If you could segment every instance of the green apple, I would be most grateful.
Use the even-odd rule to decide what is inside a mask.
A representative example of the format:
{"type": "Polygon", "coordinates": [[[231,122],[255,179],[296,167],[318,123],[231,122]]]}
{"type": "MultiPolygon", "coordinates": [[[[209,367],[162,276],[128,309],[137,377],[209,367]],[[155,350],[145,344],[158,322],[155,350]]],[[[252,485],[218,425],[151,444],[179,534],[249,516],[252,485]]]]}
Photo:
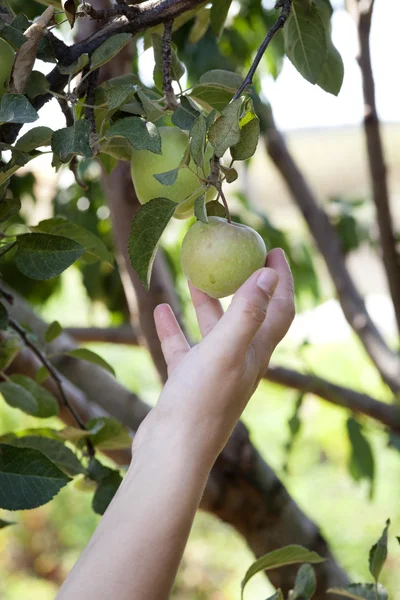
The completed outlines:
{"type": "MultiPolygon", "coordinates": [[[[162,154],[158,155],[147,150],[141,150],[133,149],[132,154],[131,171],[133,183],[140,203],[144,204],[157,197],[164,197],[178,203],[197,191],[201,187],[201,183],[195,174],[188,168],[180,169],[175,183],[169,186],[163,185],[152,175],[166,172],[178,167],[188,146],[188,135],[176,127],[159,127],[162,144],[162,154]]],[[[192,216],[196,195],[179,207],[175,213],[175,217],[183,219],[192,216]]],[[[204,166],[206,175],[209,175],[209,162],[213,153],[212,148],[209,144],[205,154],[204,166]]],[[[207,195],[207,200],[215,199],[216,193],[212,187],[207,195]]],[[[192,170],[197,170],[192,160],[189,165],[192,170]]]]}
{"type": "Polygon", "coordinates": [[[229,223],[225,218],[210,216],[207,223],[197,221],[189,230],[184,238],[181,250],[181,261],[182,269],[187,279],[197,288],[214,298],[222,298],[233,294],[250,276],[254,272],[264,266],[267,254],[265,243],[259,234],[253,229],[245,225],[234,223],[229,223]]]}
{"type": "Polygon", "coordinates": [[[0,38],[0,98],[7,90],[8,80],[10,75],[11,69],[14,59],[15,52],[9,44],[4,40],[0,38]]]}

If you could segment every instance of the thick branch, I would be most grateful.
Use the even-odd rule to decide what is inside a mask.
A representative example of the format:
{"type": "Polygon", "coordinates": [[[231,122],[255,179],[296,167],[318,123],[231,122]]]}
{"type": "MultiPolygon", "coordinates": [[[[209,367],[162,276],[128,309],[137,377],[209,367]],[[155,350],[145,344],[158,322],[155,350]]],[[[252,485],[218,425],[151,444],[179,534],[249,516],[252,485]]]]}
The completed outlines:
{"type": "Polygon", "coordinates": [[[351,11],[354,15],[357,26],[360,50],[358,59],[362,77],[364,101],[364,128],[373,198],[376,209],[377,222],[379,229],[382,257],[392,298],[399,332],[400,332],[400,257],[396,247],[396,242],[391,211],[386,167],[378,114],[376,105],[374,80],[372,68],[370,46],[370,33],[374,2],[362,2],[351,0],[351,11]]]}
{"type": "Polygon", "coordinates": [[[162,46],[162,54],[163,64],[162,71],[163,89],[167,105],[169,109],[175,111],[178,107],[178,103],[172,85],[172,50],[171,46],[172,42],[172,36],[173,20],[165,22],[162,46]]]}
{"type": "MultiPolygon", "coordinates": [[[[317,526],[301,511],[270,467],[265,463],[251,443],[246,428],[240,422],[226,447],[213,468],[200,507],[217,516],[237,529],[245,538],[250,548],[258,556],[289,543],[298,543],[318,552],[329,560],[317,567],[318,589],[314,600],[326,600],[325,591],[328,587],[346,585],[349,579],[335,561],[317,526]]],[[[95,365],[69,357],[61,357],[60,352],[75,347],[73,340],[63,332],[49,347],[59,369],[65,377],[83,392],[89,403],[96,404],[135,432],[149,409],[133,394],[122,386],[107,372],[95,365]]],[[[27,324],[37,335],[40,344],[48,326],[15,294],[15,304],[10,311],[15,318],[27,324]]],[[[269,577],[274,585],[281,588],[286,594],[293,585],[297,567],[269,571],[269,577]]]]}
{"type": "MultiPolygon", "coordinates": [[[[292,369],[276,365],[271,364],[263,379],[280,385],[315,395],[327,401],[356,413],[368,416],[385,425],[390,429],[400,433],[400,409],[396,406],[385,403],[376,399],[369,395],[350,388],[338,385],[330,381],[310,373],[306,374],[292,369]]],[[[124,326],[116,328],[70,328],[65,331],[79,342],[86,342],[111,343],[129,345],[138,345],[138,340],[133,327],[124,326]]]]}
{"type": "Polygon", "coordinates": [[[284,138],[275,125],[270,107],[262,104],[256,99],[257,103],[256,108],[260,119],[264,141],[269,155],[282,176],[295,202],[301,211],[318,248],[323,257],[334,284],[342,309],[347,320],[359,338],[382,378],[396,395],[400,391],[400,359],[387,345],[368,313],[364,302],[351,277],[346,265],[340,241],[335,230],[323,208],[318,203],[314,194],[288,149],[284,138]]]}

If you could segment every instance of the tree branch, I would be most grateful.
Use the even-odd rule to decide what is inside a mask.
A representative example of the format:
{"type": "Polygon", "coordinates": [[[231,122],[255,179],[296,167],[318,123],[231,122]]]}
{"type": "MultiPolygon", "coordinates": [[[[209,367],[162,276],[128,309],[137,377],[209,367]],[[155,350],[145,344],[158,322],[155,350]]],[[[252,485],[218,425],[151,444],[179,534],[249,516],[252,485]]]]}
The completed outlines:
{"type": "MultiPolygon", "coordinates": [[[[339,385],[311,373],[304,373],[278,365],[270,365],[264,376],[265,380],[287,387],[318,396],[322,399],[356,413],[366,415],[387,426],[390,430],[400,433],[400,409],[396,406],[378,400],[369,395],[344,386],[339,385]]],[[[133,328],[129,326],[111,328],[69,328],[65,331],[77,341],[85,343],[90,342],[131,345],[135,346],[139,344],[138,339],[133,328]]]]}
{"type": "MultiPolygon", "coordinates": [[[[301,544],[329,559],[316,568],[318,584],[315,600],[326,600],[325,590],[329,587],[348,584],[348,578],[333,557],[327,543],[321,535],[318,528],[300,509],[270,467],[266,464],[252,444],[245,426],[240,422],[212,470],[200,507],[212,513],[235,528],[243,535],[256,557],[290,543],[301,544]]],[[[117,382],[108,372],[93,364],[60,354],[75,347],[73,340],[63,333],[48,346],[59,371],[75,386],[81,390],[89,403],[97,405],[119,420],[135,432],[150,409],[133,394],[117,382]]],[[[18,295],[14,293],[15,303],[11,310],[13,317],[27,324],[35,333],[42,344],[47,326],[18,295]]],[[[268,576],[275,587],[281,587],[285,594],[292,588],[297,571],[295,566],[268,572],[268,576]]]]}
{"type": "Polygon", "coordinates": [[[317,246],[323,257],[336,289],[337,295],[346,319],[359,338],[365,349],[378,370],[382,378],[395,394],[400,393],[400,360],[397,354],[389,348],[367,312],[365,304],[351,277],[346,265],[340,241],[335,230],[323,208],[318,203],[314,194],[288,149],[281,133],[276,127],[270,107],[262,103],[258,97],[254,96],[257,113],[259,117],[264,141],[269,154],[291,193],[293,199],[302,213],[317,246]]]}
{"type": "Polygon", "coordinates": [[[257,52],[255,58],[245,79],[233,97],[232,101],[240,97],[244,90],[252,83],[254,75],[263,56],[267,48],[275,35],[284,25],[289,17],[292,5],[292,0],[277,0],[275,7],[276,9],[281,8],[281,12],[277,20],[268,32],[263,42],[257,52]]]}
{"type": "Polygon", "coordinates": [[[172,85],[172,51],[171,47],[172,41],[172,36],[173,20],[168,20],[164,26],[164,33],[162,43],[162,50],[163,66],[162,71],[163,89],[167,106],[170,110],[175,111],[178,107],[178,103],[172,85]]]}
{"type": "Polygon", "coordinates": [[[396,241],[391,212],[387,176],[387,172],[381,135],[379,118],[377,112],[375,93],[375,87],[371,61],[370,40],[370,33],[374,2],[361,2],[354,0],[350,0],[349,10],[353,15],[357,26],[360,49],[358,59],[362,77],[364,102],[364,129],[373,199],[376,210],[377,222],[379,230],[383,261],[396,316],[398,330],[400,334],[400,257],[396,247],[396,241]]]}

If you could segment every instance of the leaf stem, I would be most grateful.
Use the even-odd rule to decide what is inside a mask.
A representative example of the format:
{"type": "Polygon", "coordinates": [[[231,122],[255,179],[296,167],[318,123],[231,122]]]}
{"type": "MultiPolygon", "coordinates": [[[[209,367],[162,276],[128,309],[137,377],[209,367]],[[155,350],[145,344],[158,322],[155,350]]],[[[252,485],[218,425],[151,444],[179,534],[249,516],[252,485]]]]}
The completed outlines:
{"type": "Polygon", "coordinates": [[[232,222],[230,212],[226,198],[222,190],[222,189],[221,185],[218,189],[218,186],[217,189],[223,202],[226,212],[227,220],[230,225],[232,222]]]}
{"type": "MultiPolygon", "coordinates": [[[[29,338],[28,332],[16,321],[11,317],[9,317],[9,324],[14,331],[16,331],[23,341],[26,346],[30,348],[40,361],[46,368],[57,385],[62,402],[72,415],[81,429],[86,430],[85,424],[73,406],[69,403],[64,390],[62,379],[54,367],[36,344],[32,342],[29,338]]],[[[91,441],[87,438],[86,443],[89,458],[93,458],[95,454],[95,450],[91,441]]]]}
{"type": "Polygon", "coordinates": [[[233,97],[232,101],[238,99],[245,89],[252,83],[254,75],[268,46],[275,35],[284,25],[288,18],[289,17],[292,5],[292,0],[277,0],[275,7],[276,9],[281,8],[281,13],[277,20],[268,32],[258,51],[245,79],[233,97]]]}

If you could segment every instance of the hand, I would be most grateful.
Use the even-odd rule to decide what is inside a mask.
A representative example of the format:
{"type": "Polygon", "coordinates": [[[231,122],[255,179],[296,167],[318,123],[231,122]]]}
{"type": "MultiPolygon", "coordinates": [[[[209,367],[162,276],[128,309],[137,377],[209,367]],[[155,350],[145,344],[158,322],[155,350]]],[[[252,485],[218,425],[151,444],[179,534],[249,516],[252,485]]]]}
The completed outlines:
{"type": "Polygon", "coordinates": [[[203,341],[194,347],[190,347],[169,306],[160,304],[155,311],[155,320],[158,334],[168,369],[169,377],[153,415],[156,419],[155,427],[172,418],[177,426],[186,428],[194,442],[200,442],[203,452],[206,445],[213,461],[225,444],[232,430],[266,370],[273,351],[287,332],[294,316],[293,281],[289,266],[282,249],[274,249],[268,255],[266,267],[255,272],[236,293],[228,310],[224,315],[220,302],[190,286],[191,293],[203,341]]]}

